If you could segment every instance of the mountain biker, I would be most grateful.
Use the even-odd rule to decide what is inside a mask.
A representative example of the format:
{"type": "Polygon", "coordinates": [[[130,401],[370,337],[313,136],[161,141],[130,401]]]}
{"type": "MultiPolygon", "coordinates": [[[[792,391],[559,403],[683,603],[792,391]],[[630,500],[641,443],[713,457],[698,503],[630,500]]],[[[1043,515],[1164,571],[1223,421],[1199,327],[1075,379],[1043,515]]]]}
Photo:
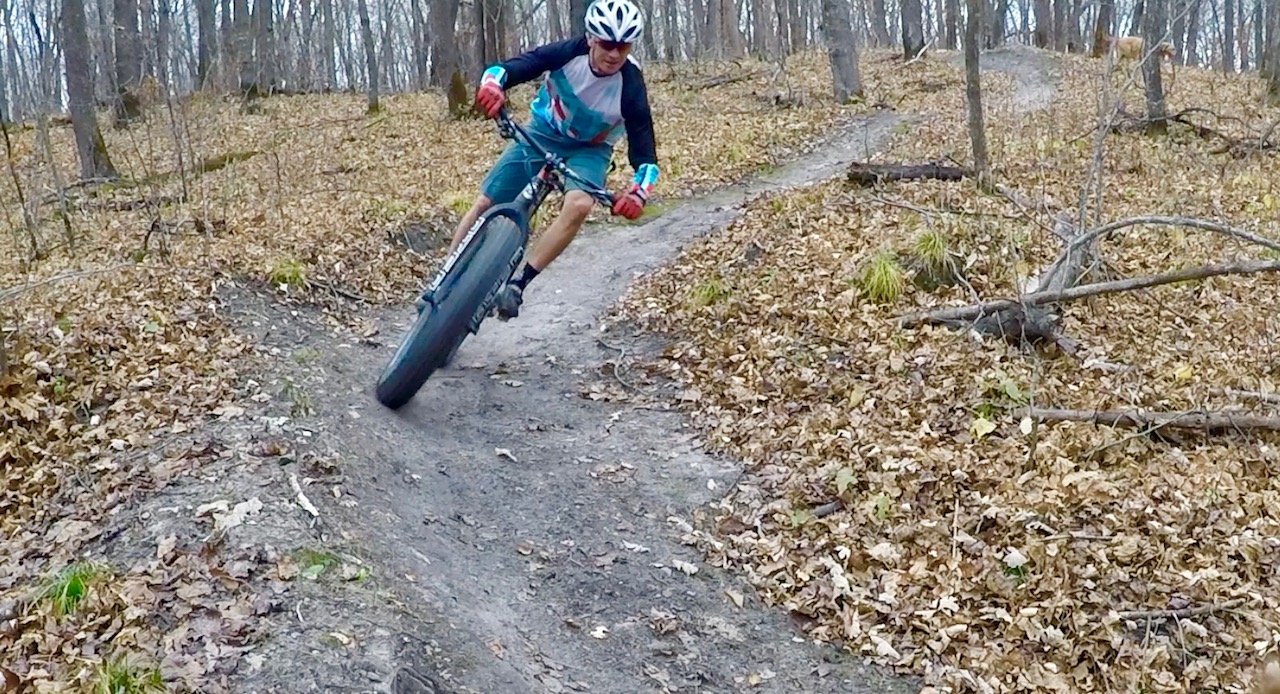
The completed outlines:
{"type": "MultiPolygon", "coordinates": [[[[645,83],[638,63],[629,54],[644,25],[639,9],[629,0],[596,0],[586,12],[586,34],[540,46],[485,69],[475,102],[487,118],[495,118],[505,102],[505,90],[548,73],[531,106],[530,136],[547,150],[561,157],[571,169],[587,180],[603,188],[615,143],[626,133],[629,159],[636,174],[628,190],[615,196],[611,212],[629,219],[638,218],[659,175],[650,108],[645,83]]],[[[528,255],[520,273],[498,294],[495,304],[498,319],[505,321],[518,315],[526,285],[570,244],[595,203],[579,181],[566,180],[562,210],[528,255]]],[[[527,145],[517,140],[509,145],[482,182],[481,192],[454,232],[450,253],[459,244],[480,214],[493,205],[513,201],[544,161],[527,145]]]]}

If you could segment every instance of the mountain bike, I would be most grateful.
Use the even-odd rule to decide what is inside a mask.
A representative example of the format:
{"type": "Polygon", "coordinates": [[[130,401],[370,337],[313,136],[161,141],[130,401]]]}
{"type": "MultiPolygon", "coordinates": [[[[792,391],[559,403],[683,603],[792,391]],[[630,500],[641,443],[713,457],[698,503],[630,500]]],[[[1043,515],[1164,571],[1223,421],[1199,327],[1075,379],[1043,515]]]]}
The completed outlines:
{"type": "Polygon", "coordinates": [[[482,322],[491,315],[497,295],[511,279],[525,255],[533,215],[552,191],[565,191],[564,180],[573,180],[581,184],[596,202],[611,208],[614,201],[609,192],[578,175],[558,156],[547,151],[532,138],[524,128],[512,120],[504,107],[496,118],[500,136],[509,139],[518,139],[532,148],[545,162],[513,202],[494,205],[481,214],[452,253],[447,256],[431,282],[417,300],[418,315],[379,377],[375,393],[380,403],[391,409],[398,409],[408,402],[435,371],[450,363],[467,335],[477,333],[482,322]]]}

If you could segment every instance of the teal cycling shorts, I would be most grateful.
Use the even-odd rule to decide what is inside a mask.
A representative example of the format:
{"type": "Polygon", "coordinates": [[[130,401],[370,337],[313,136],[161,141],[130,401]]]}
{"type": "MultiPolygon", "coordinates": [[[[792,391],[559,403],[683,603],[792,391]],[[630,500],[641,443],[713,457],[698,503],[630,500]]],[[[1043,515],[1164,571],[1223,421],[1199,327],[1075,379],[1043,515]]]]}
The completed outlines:
{"type": "MultiPolygon", "coordinates": [[[[521,140],[513,140],[486,176],[481,185],[481,192],[496,204],[512,202],[542,166],[543,161],[535,151],[521,140]]],[[[604,186],[612,155],[612,146],[604,144],[581,144],[569,142],[549,132],[535,117],[524,129],[540,146],[564,159],[569,168],[582,177],[600,187],[604,186]]],[[[580,190],[585,188],[579,181],[568,179],[563,182],[568,190],[580,190]]]]}

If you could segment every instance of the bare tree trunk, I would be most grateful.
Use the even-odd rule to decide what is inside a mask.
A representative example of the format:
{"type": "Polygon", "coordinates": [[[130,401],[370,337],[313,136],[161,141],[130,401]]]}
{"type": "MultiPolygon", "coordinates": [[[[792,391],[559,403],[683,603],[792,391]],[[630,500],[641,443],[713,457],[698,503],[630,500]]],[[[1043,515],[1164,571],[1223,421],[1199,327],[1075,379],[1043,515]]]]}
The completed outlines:
{"type": "MultiPolygon", "coordinates": [[[[798,0],[785,0],[790,6],[789,15],[791,23],[790,38],[792,51],[801,51],[808,47],[808,34],[806,30],[805,16],[801,8],[808,8],[808,3],[803,3],[798,0]]],[[[917,18],[920,8],[920,0],[912,0],[917,10],[917,18]]]]}
{"type": "MultiPolygon", "coordinates": [[[[426,22],[420,0],[410,0],[412,20],[412,45],[413,55],[412,60],[415,88],[419,90],[426,89],[430,81],[426,34],[426,22]]],[[[552,8],[554,3],[550,3],[547,7],[552,8]]]]}
{"type": "Polygon", "coordinates": [[[235,63],[234,48],[234,35],[232,31],[234,24],[231,0],[220,0],[220,9],[221,23],[218,28],[219,34],[219,53],[217,67],[217,76],[219,83],[226,87],[232,84],[232,75],[235,63]]]}
{"type": "Polygon", "coordinates": [[[721,13],[720,4],[722,0],[705,0],[705,4],[700,0],[695,5],[702,8],[702,46],[700,53],[710,55],[715,58],[722,58],[724,51],[724,44],[721,37],[721,13]]]}
{"type": "Polygon", "coordinates": [[[364,46],[364,50],[368,75],[368,112],[372,114],[380,111],[379,94],[378,69],[376,53],[366,0],[357,0],[357,9],[359,17],[361,36],[364,46]]]}
{"type": "Polygon", "coordinates": [[[234,70],[236,89],[250,93],[255,75],[253,53],[253,25],[250,13],[248,0],[232,0],[232,8],[234,15],[231,31],[231,45],[234,56],[234,64],[230,68],[234,70]]]}
{"type": "MultiPolygon", "coordinates": [[[[312,43],[314,35],[314,8],[311,0],[301,0],[299,8],[301,15],[301,38],[297,68],[297,78],[300,89],[304,91],[312,91],[315,87],[314,60],[312,50],[312,43]]],[[[426,58],[424,49],[422,53],[422,61],[426,58]]]]}
{"type": "Polygon", "coordinates": [[[332,4],[332,0],[319,0],[321,13],[323,40],[323,49],[321,53],[323,64],[323,86],[327,89],[335,89],[337,82],[336,76],[337,70],[337,64],[335,52],[336,48],[336,30],[332,4]]]}
{"type": "Polygon", "coordinates": [[[396,72],[396,57],[394,47],[394,38],[392,34],[391,21],[389,14],[383,18],[381,50],[378,62],[381,73],[379,79],[380,85],[384,85],[386,90],[391,93],[396,92],[399,88],[396,72]]]}
{"type": "Polygon", "coordinates": [[[431,84],[442,87],[449,85],[452,75],[462,69],[456,30],[457,19],[460,6],[459,0],[432,0],[430,8],[430,18],[432,30],[431,39],[431,84]]]}
{"type": "Polygon", "coordinates": [[[1074,0],[1071,8],[1068,25],[1067,44],[1067,51],[1078,53],[1087,53],[1089,43],[1086,38],[1088,31],[1082,28],[1084,26],[1082,20],[1088,4],[1082,0],[1074,0]]]}
{"type": "Polygon", "coordinates": [[[1143,19],[1145,0],[1136,0],[1135,5],[1134,13],[1132,17],[1132,23],[1128,35],[1135,36],[1143,36],[1143,19]]]}
{"type": "Polygon", "coordinates": [[[506,58],[507,52],[505,45],[506,0],[477,0],[474,4],[474,19],[478,32],[475,57],[480,71],[506,58]]]}
{"type": "Polygon", "coordinates": [[[138,0],[139,24],[141,72],[142,76],[156,76],[155,54],[152,50],[155,44],[153,17],[154,11],[152,0],[138,0]]]}
{"type": "Polygon", "coordinates": [[[1100,0],[1098,15],[1094,29],[1092,52],[1093,57],[1103,57],[1109,48],[1108,38],[1111,34],[1115,7],[1114,0],[1100,0]]]}
{"type": "Polygon", "coordinates": [[[720,6],[719,23],[724,49],[723,55],[730,59],[737,59],[743,57],[746,53],[746,40],[741,29],[738,7],[735,0],[719,0],[720,6]]]}
{"type": "MultiPolygon", "coordinates": [[[[101,106],[113,104],[115,96],[113,25],[111,17],[112,2],[100,0],[96,3],[97,9],[97,30],[95,34],[96,42],[91,57],[95,64],[95,102],[101,106]]],[[[10,73],[16,72],[16,65],[12,60],[8,63],[11,67],[10,73]]],[[[10,0],[0,0],[0,4],[8,5],[10,0]]],[[[9,11],[7,7],[4,11],[7,19],[9,11]]]]}
{"type": "Polygon", "coordinates": [[[1183,64],[1194,65],[1198,63],[1197,52],[1201,18],[1201,0],[1191,0],[1191,5],[1187,19],[1188,27],[1184,46],[1185,52],[1179,50],[1179,58],[1183,64]]]}
{"type": "Polygon", "coordinates": [[[1154,48],[1164,39],[1165,29],[1165,12],[1167,0],[1146,0],[1143,33],[1145,59],[1143,65],[1148,124],[1147,129],[1149,135],[1162,135],[1167,132],[1166,109],[1161,80],[1161,54],[1154,48]]]}
{"type": "Polygon", "coordinates": [[[1186,0],[1165,0],[1171,3],[1170,7],[1172,14],[1172,44],[1176,55],[1181,57],[1184,51],[1186,24],[1184,10],[1186,6],[1186,0]]]}
{"type": "Polygon", "coordinates": [[[793,46],[791,38],[790,3],[786,0],[774,0],[778,31],[777,32],[778,56],[784,56],[788,55],[793,51],[793,46]]]}
{"type": "Polygon", "coordinates": [[[1277,22],[1280,18],[1280,12],[1277,12],[1275,7],[1271,7],[1267,13],[1267,17],[1269,24],[1267,32],[1268,39],[1267,56],[1263,70],[1267,83],[1267,103],[1272,106],[1280,105],[1280,31],[1277,31],[1277,22]]]}
{"type": "Polygon", "coordinates": [[[991,19],[989,39],[987,45],[988,48],[993,48],[1004,44],[1010,7],[1010,0],[996,0],[996,6],[994,15],[991,19]]]}
{"type": "Polygon", "coordinates": [[[1249,70],[1249,53],[1248,46],[1249,42],[1246,30],[1246,18],[1245,0],[1236,0],[1237,18],[1237,38],[1239,53],[1240,72],[1249,70]]]}
{"type": "Polygon", "coordinates": [[[251,80],[249,90],[258,93],[269,93],[275,85],[273,39],[273,17],[271,0],[255,0],[251,26],[253,52],[251,80]]]}
{"type": "Polygon", "coordinates": [[[1045,48],[1049,46],[1052,34],[1052,13],[1051,0],[1035,0],[1034,4],[1035,16],[1034,45],[1040,48],[1045,48]]]}
{"type": "MultiPolygon", "coordinates": [[[[565,33],[564,20],[560,0],[546,0],[548,14],[549,36],[552,41],[559,40],[567,37],[565,33]]],[[[651,16],[646,21],[656,21],[656,17],[651,16]]]]}
{"type": "Polygon", "coordinates": [[[197,2],[198,51],[196,87],[200,89],[206,87],[213,63],[214,36],[216,28],[215,7],[214,2],[197,2]]]}
{"type": "Polygon", "coordinates": [[[851,25],[848,0],[822,0],[822,17],[824,37],[826,41],[829,62],[832,73],[835,100],[843,105],[863,96],[858,68],[854,34],[851,25]]]}
{"type": "Polygon", "coordinates": [[[1264,21],[1262,0],[1255,0],[1253,15],[1253,41],[1254,47],[1253,52],[1255,65],[1259,71],[1265,71],[1267,67],[1268,59],[1264,37],[1264,21]]]}
{"type": "Polygon", "coordinates": [[[117,174],[106,149],[98,124],[94,107],[93,89],[89,64],[89,42],[83,4],[83,0],[62,0],[62,22],[69,107],[81,170],[81,178],[116,178],[117,174]]]}
{"type": "Polygon", "coordinates": [[[967,0],[967,13],[964,42],[966,97],[968,109],[968,126],[975,170],[979,185],[984,190],[990,188],[990,175],[985,137],[984,118],[981,94],[979,55],[979,37],[981,30],[981,12],[983,0],[967,0]]]}
{"type": "Polygon", "coordinates": [[[1224,0],[1223,27],[1224,34],[1223,47],[1223,60],[1222,67],[1224,72],[1233,72],[1235,68],[1235,22],[1236,12],[1232,3],[1237,0],[1224,0]]]}
{"type": "Polygon", "coordinates": [[[656,59],[659,55],[659,51],[657,45],[654,31],[654,27],[656,20],[654,4],[654,0],[642,0],[643,10],[645,18],[641,44],[644,56],[650,59],[656,59]]]}
{"type": "Polygon", "coordinates": [[[958,46],[959,32],[960,0],[946,0],[945,5],[945,20],[944,45],[947,50],[953,50],[958,46]]]}
{"type": "Polygon", "coordinates": [[[1068,4],[1069,0],[1053,0],[1053,37],[1052,46],[1055,51],[1065,52],[1066,48],[1068,9],[1068,4]]]}
{"type": "Polygon", "coordinates": [[[12,119],[7,86],[3,81],[2,77],[6,70],[12,69],[7,62],[0,66],[0,123],[11,123],[15,121],[12,119]]]}
{"type": "Polygon", "coordinates": [[[872,34],[877,46],[883,47],[891,45],[891,40],[888,29],[888,15],[885,0],[872,0],[871,24],[872,34]]]}
{"type": "Polygon", "coordinates": [[[750,8],[751,16],[751,52],[754,57],[763,58],[769,54],[769,48],[768,41],[771,30],[769,19],[770,13],[769,0],[751,0],[750,8]]]}
{"type": "Polygon", "coordinates": [[[114,0],[114,38],[117,94],[115,114],[116,126],[122,127],[142,116],[137,92],[141,78],[141,57],[138,43],[139,35],[138,10],[136,0],[114,0]]]}
{"type": "Polygon", "coordinates": [[[921,0],[901,0],[901,23],[902,37],[905,59],[912,59],[924,48],[922,8],[921,0]]]}
{"type": "MultiPolygon", "coordinates": [[[[585,19],[587,10],[590,4],[590,0],[569,0],[569,6],[570,10],[569,19],[569,25],[566,32],[567,36],[576,36],[585,32],[585,19]]],[[[475,0],[479,2],[483,0],[475,0]]]]}
{"type": "Polygon", "coordinates": [[[171,83],[170,74],[171,70],[170,47],[172,28],[170,0],[158,0],[157,8],[158,16],[158,24],[156,36],[156,75],[161,84],[167,88],[171,83]]]}
{"type": "Polygon", "coordinates": [[[676,0],[664,0],[663,18],[664,22],[663,35],[663,54],[665,59],[669,61],[675,61],[680,55],[679,30],[679,12],[676,0]]]}

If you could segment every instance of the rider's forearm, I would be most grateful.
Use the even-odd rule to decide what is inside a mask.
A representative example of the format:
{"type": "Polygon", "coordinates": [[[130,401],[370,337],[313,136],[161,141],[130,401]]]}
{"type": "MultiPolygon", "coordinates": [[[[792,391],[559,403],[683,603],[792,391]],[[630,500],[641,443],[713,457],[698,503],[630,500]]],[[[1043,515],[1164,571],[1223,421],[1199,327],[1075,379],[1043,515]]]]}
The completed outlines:
{"type": "Polygon", "coordinates": [[[641,195],[642,199],[647,199],[660,176],[660,170],[656,163],[645,163],[637,167],[634,179],[634,184],[637,190],[641,195]]]}
{"type": "Polygon", "coordinates": [[[584,52],[585,37],[577,37],[539,46],[494,65],[485,71],[487,75],[493,70],[493,75],[505,90],[515,86],[532,80],[547,72],[559,69],[576,56],[584,52]]]}

